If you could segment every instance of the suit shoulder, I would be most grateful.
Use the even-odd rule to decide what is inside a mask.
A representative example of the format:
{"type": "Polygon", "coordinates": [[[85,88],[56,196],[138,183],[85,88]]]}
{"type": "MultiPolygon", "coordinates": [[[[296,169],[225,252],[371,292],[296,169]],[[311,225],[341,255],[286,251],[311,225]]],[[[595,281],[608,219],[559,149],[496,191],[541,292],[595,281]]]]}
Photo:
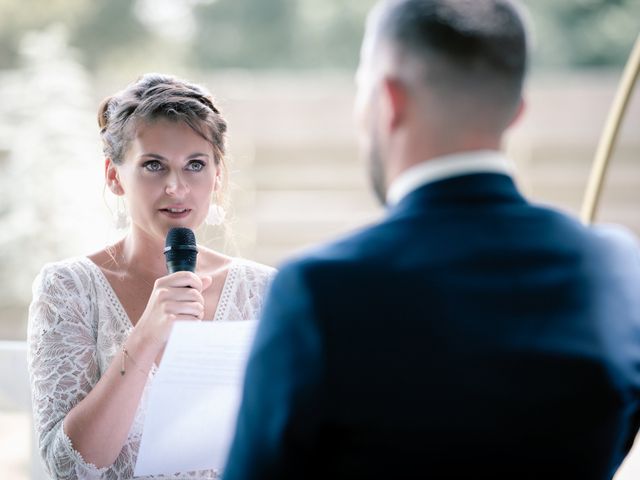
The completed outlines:
{"type": "Polygon", "coordinates": [[[599,224],[588,228],[596,238],[604,242],[615,244],[625,248],[636,250],[640,250],[640,244],[637,237],[635,235],[631,230],[621,225],[615,224],[599,224]]]}
{"type": "Polygon", "coordinates": [[[608,224],[594,226],[589,228],[590,232],[598,246],[599,246],[608,253],[610,257],[617,259],[621,265],[625,265],[626,267],[635,266],[640,273],[640,244],[637,237],[629,230],[621,225],[608,224]]]}
{"type": "Polygon", "coordinates": [[[597,261],[634,268],[640,266],[640,243],[632,231],[621,225],[615,224],[608,224],[586,225],[571,215],[552,208],[539,207],[548,214],[548,234],[552,235],[558,245],[563,245],[575,249],[587,257],[597,259],[597,261]]]}
{"type": "Polygon", "coordinates": [[[623,249],[627,251],[640,251],[640,245],[637,238],[631,230],[619,224],[604,224],[586,225],[572,215],[553,209],[548,209],[550,213],[554,217],[557,224],[562,226],[568,233],[572,233],[577,237],[582,237],[585,241],[591,245],[602,248],[608,248],[623,249]]]}
{"type": "Polygon", "coordinates": [[[532,204],[531,206],[545,217],[548,223],[550,228],[562,231],[564,235],[569,235],[576,239],[581,239],[588,243],[604,244],[602,243],[624,245],[628,248],[633,246],[638,247],[637,240],[632,232],[621,225],[611,224],[586,225],[573,215],[557,208],[540,204],[532,204]]]}

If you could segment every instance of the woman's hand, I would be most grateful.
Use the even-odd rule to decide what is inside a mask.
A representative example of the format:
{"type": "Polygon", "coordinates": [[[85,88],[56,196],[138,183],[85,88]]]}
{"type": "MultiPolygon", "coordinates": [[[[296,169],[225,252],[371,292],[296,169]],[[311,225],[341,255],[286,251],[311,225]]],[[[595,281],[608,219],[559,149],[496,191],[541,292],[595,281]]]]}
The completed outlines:
{"type": "Polygon", "coordinates": [[[174,320],[203,320],[205,309],[203,293],[212,284],[212,278],[208,276],[200,277],[192,272],[180,271],[160,278],[155,281],[153,290],[146,307],[135,328],[145,339],[151,340],[160,350],[164,347],[168,339],[174,320]]]}
{"type": "Polygon", "coordinates": [[[205,310],[202,292],[211,286],[212,280],[210,276],[199,277],[193,273],[182,271],[157,279],[145,309],[119,353],[115,356],[108,369],[85,397],[69,411],[64,421],[64,431],[71,440],[74,447],[88,461],[100,467],[112,465],[116,460],[126,440],[137,411],[141,397],[148,379],[148,373],[166,345],[174,320],[202,320],[205,310]]]}

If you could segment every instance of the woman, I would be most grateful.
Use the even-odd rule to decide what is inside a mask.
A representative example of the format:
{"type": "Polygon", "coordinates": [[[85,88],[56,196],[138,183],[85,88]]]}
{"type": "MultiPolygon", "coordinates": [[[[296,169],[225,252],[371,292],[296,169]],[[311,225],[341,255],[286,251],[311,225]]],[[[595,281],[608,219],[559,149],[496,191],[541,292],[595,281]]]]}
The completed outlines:
{"type": "MultiPolygon", "coordinates": [[[[167,273],[163,250],[166,234],[171,227],[197,228],[204,222],[220,223],[221,209],[216,202],[223,184],[226,123],[203,88],[168,76],[153,74],[144,76],[123,91],[105,100],[99,109],[98,120],[104,147],[106,184],[111,191],[124,199],[130,218],[130,228],[124,239],[94,254],[45,265],[35,281],[29,315],[28,343],[34,419],[40,450],[50,474],[57,479],[132,478],[141,436],[146,392],[159,363],[173,323],[177,320],[256,320],[266,288],[275,270],[268,266],[226,256],[199,245],[196,272],[167,273]]],[[[168,478],[217,478],[218,473],[210,470],[177,474],[168,478]]]]}

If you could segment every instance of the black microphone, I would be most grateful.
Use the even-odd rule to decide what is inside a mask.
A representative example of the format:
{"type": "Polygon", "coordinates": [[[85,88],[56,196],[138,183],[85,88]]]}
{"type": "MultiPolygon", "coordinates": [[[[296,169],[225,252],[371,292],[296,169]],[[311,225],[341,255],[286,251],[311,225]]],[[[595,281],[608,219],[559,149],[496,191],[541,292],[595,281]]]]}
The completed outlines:
{"type": "Polygon", "coordinates": [[[170,274],[178,271],[186,271],[195,272],[196,266],[197,249],[195,235],[191,229],[182,227],[174,227],[169,230],[166,237],[164,252],[166,260],[167,269],[170,274]]]}

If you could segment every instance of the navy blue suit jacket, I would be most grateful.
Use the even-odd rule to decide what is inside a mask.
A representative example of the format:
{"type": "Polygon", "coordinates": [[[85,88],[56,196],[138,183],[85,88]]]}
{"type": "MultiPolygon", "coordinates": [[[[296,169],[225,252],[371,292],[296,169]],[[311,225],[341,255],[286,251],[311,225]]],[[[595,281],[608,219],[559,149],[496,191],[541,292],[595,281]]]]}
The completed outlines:
{"type": "Polygon", "coordinates": [[[425,185],[404,198],[381,223],[285,264],[273,283],[253,345],[235,437],[224,474],[224,480],[257,479],[487,478],[496,479],[610,479],[630,448],[640,423],[640,255],[634,238],[622,231],[587,228],[565,214],[526,202],[508,176],[488,173],[460,176],[425,185]]]}

